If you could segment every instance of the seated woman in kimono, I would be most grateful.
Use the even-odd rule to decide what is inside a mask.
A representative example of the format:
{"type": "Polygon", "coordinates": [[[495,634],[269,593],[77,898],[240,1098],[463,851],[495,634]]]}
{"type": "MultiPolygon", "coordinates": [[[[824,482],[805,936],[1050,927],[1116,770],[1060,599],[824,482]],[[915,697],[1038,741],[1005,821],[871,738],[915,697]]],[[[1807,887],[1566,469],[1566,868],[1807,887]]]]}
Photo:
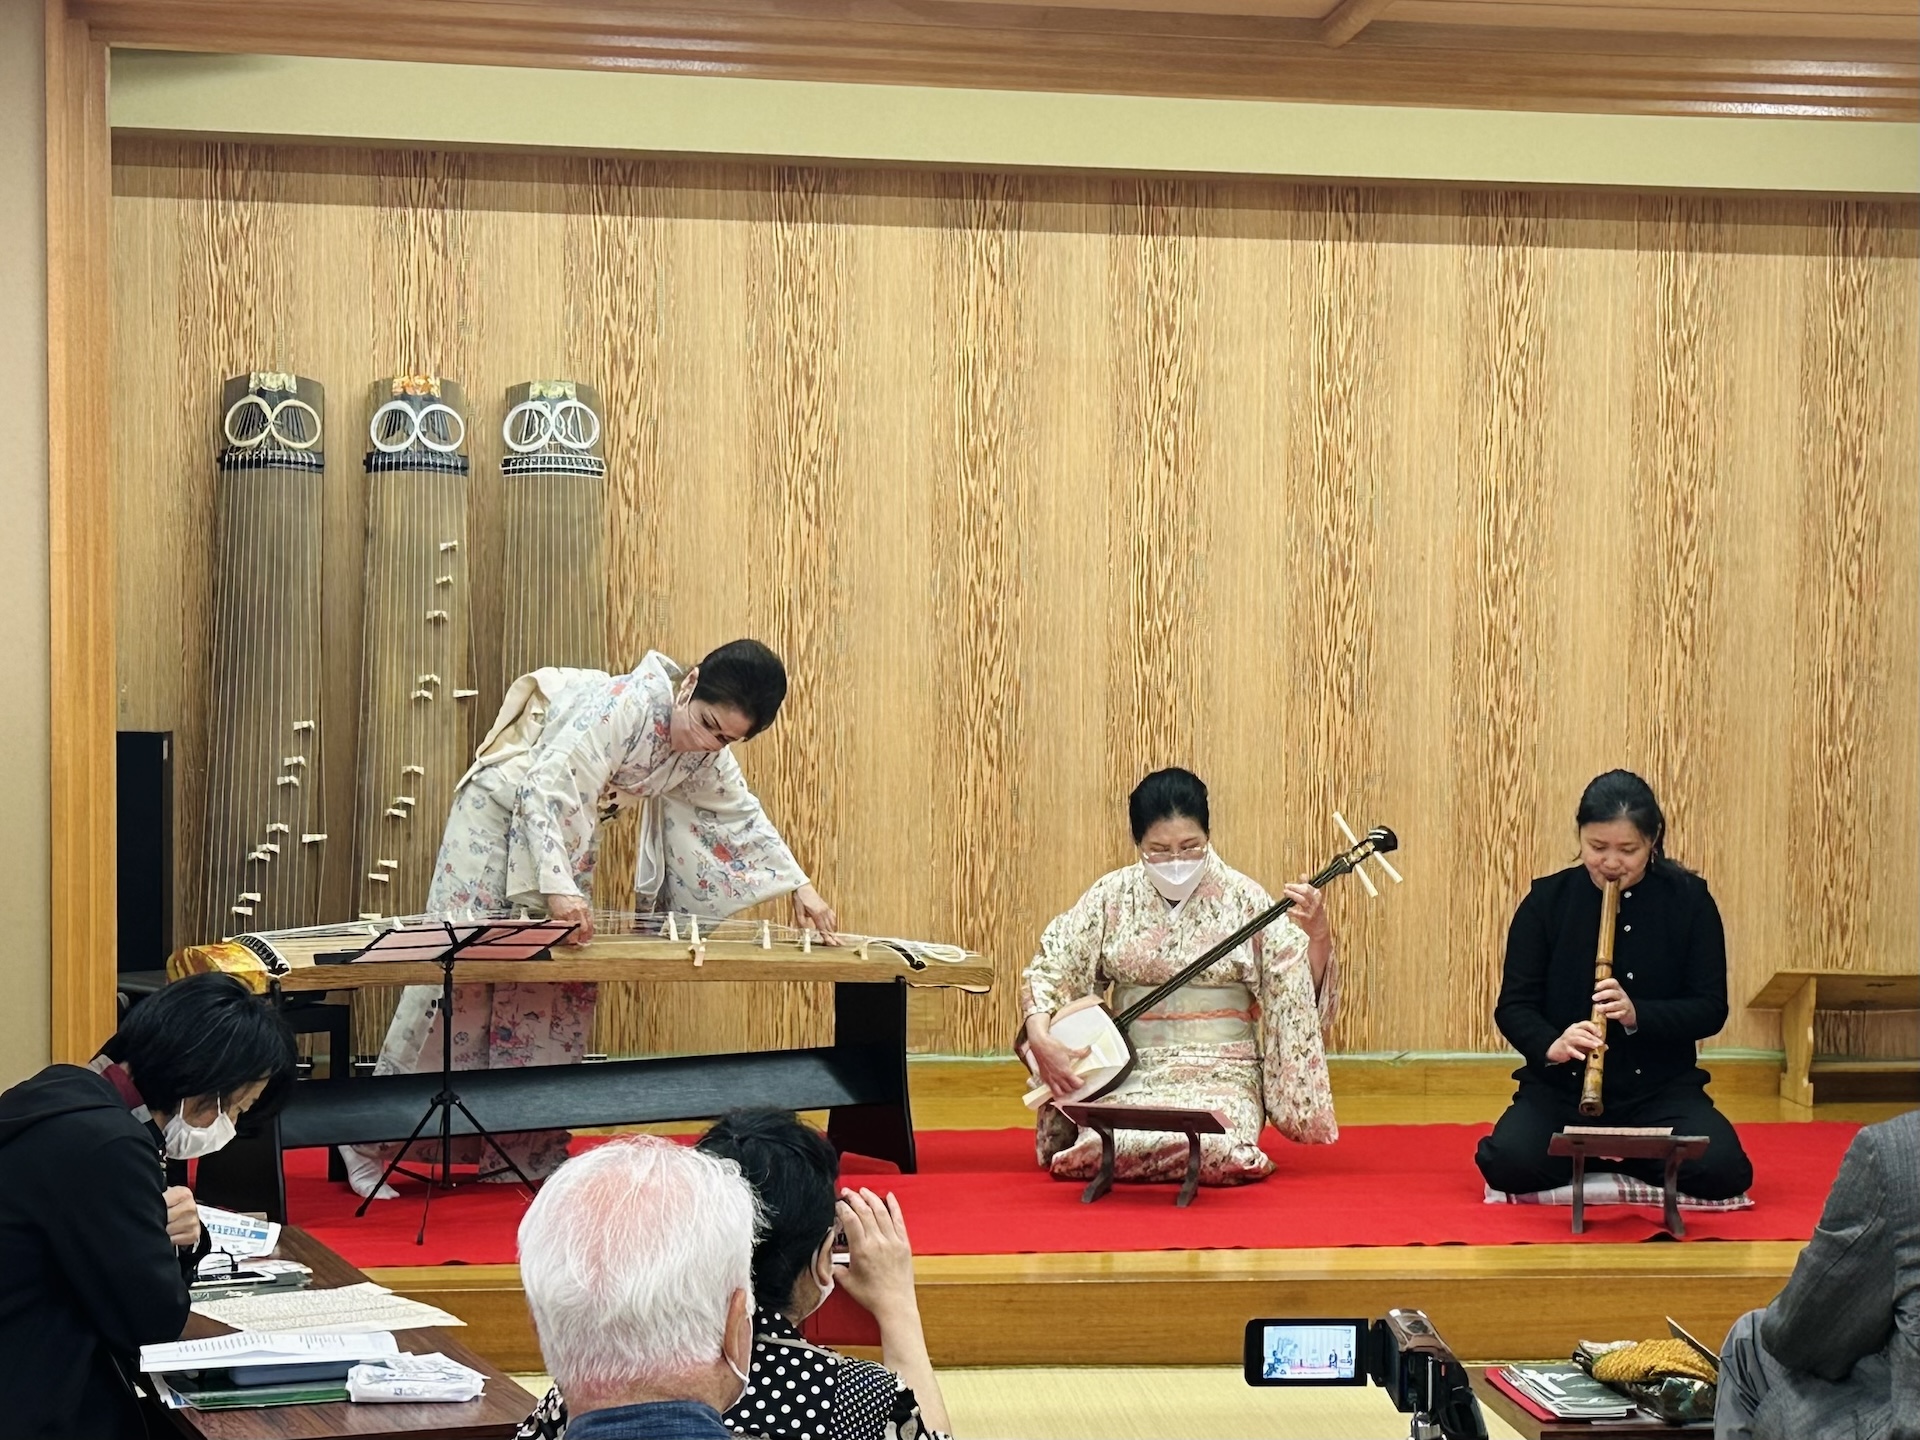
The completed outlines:
{"type": "MultiPolygon", "coordinates": [[[[788,677],[779,658],[759,641],[738,640],[716,649],[688,672],[655,651],[629,674],[551,667],[517,679],[454,798],[426,903],[428,914],[503,913],[519,907],[577,924],[575,944],[593,934],[591,898],[600,824],[630,805],[641,805],[635,905],[720,919],[779,895],[792,894],[797,923],[832,941],[837,920],[753,795],[729,746],[752,739],[773,723],[785,698],[788,677]]],[[[593,982],[457,985],[453,1057],[457,1070],[576,1063],[586,1054],[598,995],[593,982]]],[[[406,989],[377,1062],[376,1075],[411,1073],[438,1064],[438,986],[406,989]]],[[[539,1131],[499,1136],[501,1145],[531,1181],[551,1173],[566,1158],[567,1131],[539,1131]]],[[[342,1147],[351,1185],[363,1197],[375,1188],[395,1146],[342,1147]]],[[[463,1139],[455,1162],[480,1163],[482,1179],[514,1180],[493,1150],[463,1139]]]]}
{"type": "MultiPolygon", "coordinates": [[[[1139,1063],[1110,1099],[1138,1104],[1220,1110],[1229,1120],[1228,1135],[1202,1137],[1202,1184],[1224,1185],[1258,1181],[1274,1168],[1258,1144],[1264,1123],[1299,1143],[1330,1143],[1338,1137],[1322,1040],[1338,1008],[1338,974],[1330,925],[1318,890],[1300,882],[1285,887],[1296,907],[1131,1026],[1139,1063]]],[[[1263,886],[1227,866],[1210,848],[1207,788],[1193,773],[1175,767],[1149,774],[1129,796],[1129,819],[1140,862],[1102,876],[1071,910],[1050,922],[1023,977],[1025,1032],[1041,1078],[1056,1097],[1072,1094],[1081,1085],[1072,1068],[1081,1054],[1048,1034],[1048,1015],[1069,1002],[1112,989],[1115,1009],[1130,1003],[1273,903],[1263,886]]],[[[1037,1156],[1057,1179],[1088,1179],[1099,1165],[1100,1141],[1045,1104],[1038,1121],[1037,1156]]],[[[1186,1173],[1185,1137],[1123,1131],[1117,1135],[1116,1180],[1177,1181],[1186,1173]]]]}

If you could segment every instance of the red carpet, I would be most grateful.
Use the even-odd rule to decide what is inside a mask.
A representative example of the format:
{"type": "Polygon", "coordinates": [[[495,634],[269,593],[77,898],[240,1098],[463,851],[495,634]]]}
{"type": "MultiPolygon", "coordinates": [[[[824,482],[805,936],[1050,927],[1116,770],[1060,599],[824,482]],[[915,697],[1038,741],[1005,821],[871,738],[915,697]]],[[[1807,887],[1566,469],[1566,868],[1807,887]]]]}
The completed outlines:
{"type": "MultiPolygon", "coordinates": [[[[917,1253],[924,1255],[1151,1250],[1643,1241],[1662,1233],[1657,1210],[1622,1207],[1590,1209],[1586,1236],[1572,1237],[1565,1207],[1486,1205],[1471,1153],[1490,1125],[1349,1126],[1333,1146],[1296,1146],[1268,1133],[1266,1147],[1278,1171],[1259,1185],[1203,1191],[1187,1211],[1173,1206],[1174,1186],[1120,1186],[1092,1207],[1079,1204],[1080,1185],[1054,1181],[1034,1165],[1031,1130],[921,1132],[921,1173],[902,1177],[890,1167],[849,1157],[845,1177],[899,1195],[917,1253]]],[[[326,1182],[324,1151],[297,1151],[287,1155],[290,1218],[360,1267],[515,1261],[515,1231],[527,1200],[517,1186],[471,1185],[435,1197],[425,1246],[416,1246],[422,1187],[403,1181],[401,1200],[376,1203],[362,1220],[351,1213],[358,1202],[345,1185],[326,1182]]],[[[1756,1171],[1752,1210],[1686,1213],[1688,1239],[1803,1240],[1810,1236],[1855,1124],[1809,1122],[1752,1124],[1739,1129],[1756,1171]]]]}

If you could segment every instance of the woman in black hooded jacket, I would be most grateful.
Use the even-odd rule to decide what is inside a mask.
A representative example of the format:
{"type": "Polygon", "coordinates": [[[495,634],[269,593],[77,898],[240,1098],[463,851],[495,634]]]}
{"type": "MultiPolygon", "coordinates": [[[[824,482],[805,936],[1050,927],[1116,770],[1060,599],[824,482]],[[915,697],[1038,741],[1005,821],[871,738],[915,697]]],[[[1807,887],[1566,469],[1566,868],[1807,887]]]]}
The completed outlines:
{"type": "Polygon", "coordinates": [[[294,1071],[294,1041],[281,1018],[229,975],[206,974],[176,982],[138,1005],[90,1066],[54,1065],[0,1095],[0,1351],[9,1380],[7,1435],[64,1440],[144,1440],[148,1430],[132,1387],[140,1346],[177,1340],[189,1315],[188,1281],[208,1244],[188,1189],[168,1186],[167,1163],[209,1153],[230,1139],[237,1115],[284,1088],[294,1071]]]}

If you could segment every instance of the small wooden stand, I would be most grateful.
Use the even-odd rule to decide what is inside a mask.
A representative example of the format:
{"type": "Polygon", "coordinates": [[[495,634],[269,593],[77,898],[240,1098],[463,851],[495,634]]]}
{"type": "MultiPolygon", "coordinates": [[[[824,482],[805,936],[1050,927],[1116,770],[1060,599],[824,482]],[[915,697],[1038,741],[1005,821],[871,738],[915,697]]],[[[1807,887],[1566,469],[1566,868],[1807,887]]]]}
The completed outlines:
{"type": "Polygon", "coordinates": [[[1680,1165],[1703,1154],[1709,1144],[1708,1137],[1605,1130],[1597,1127],[1592,1130],[1556,1133],[1550,1140],[1549,1155],[1573,1157],[1572,1192],[1572,1233],[1584,1234],[1584,1182],[1586,1162],[1589,1157],[1612,1159],[1660,1159],[1665,1162],[1663,1188],[1665,1226],[1676,1239],[1685,1235],[1685,1225],[1678,1206],[1677,1173],[1680,1165]]]}
{"type": "Polygon", "coordinates": [[[1229,1133],[1226,1118],[1219,1111],[1102,1103],[1063,1103],[1055,1106],[1069,1122],[1092,1130],[1101,1138],[1102,1156],[1099,1171],[1082,1194],[1082,1203],[1092,1203],[1109,1191],[1113,1183],[1116,1158],[1114,1131],[1125,1129],[1185,1135],[1189,1144],[1186,1176],[1175,1202],[1178,1207],[1190,1206],[1197,1193],[1201,1171],[1201,1135],[1229,1133]]]}

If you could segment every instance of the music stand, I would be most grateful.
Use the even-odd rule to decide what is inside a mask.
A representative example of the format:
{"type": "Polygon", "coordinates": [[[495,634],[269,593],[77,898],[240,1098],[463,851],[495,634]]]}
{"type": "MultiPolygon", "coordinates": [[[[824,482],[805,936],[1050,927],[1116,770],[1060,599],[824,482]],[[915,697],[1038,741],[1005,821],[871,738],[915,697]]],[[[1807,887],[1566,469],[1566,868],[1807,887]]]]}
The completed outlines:
{"type": "Polygon", "coordinates": [[[1179,1207],[1189,1206],[1197,1194],[1201,1175],[1202,1135],[1229,1133],[1227,1118],[1221,1111],[1189,1108],[1132,1105],[1110,1102],[1058,1102],[1055,1107],[1072,1123],[1092,1129],[1101,1141],[1102,1155],[1098,1172],[1082,1193],[1082,1203],[1092,1203],[1108,1193],[1114,1181],[1117,1147],[1114,1131],[1123,1129],[1183,1135],[1189,1144],[1186,1176],[1174,1203],[1179,1207]]]}
{"type": "Polygon", "coordinates": [[[428,1187],[416,1244],[422,1245],[436,1182],[441,1188],[453,1189],[451,1150],[453,1109],[458,1109],[485,1147],[489,1145],[524,1186],[532,1184],[494,1137],[474,1116],[453,1086],[452,1047],[454,968],[461,960],[531,961],[550,958],[551,947],[575,931],[576,924],[547,920],[498,920],[490,921],[442,921],[384,931],[353,956],[351,963],[435,963],[443,969],[438,1019],[442,1030],[441,1088],[354,1214],[363,1217],[375,1196],[395,1172],[425,1182],[428,1187]],[[437,1182],[430,1163],[424,1175],[405,1168],[401,1162],[437,1113],[439,1117],[439,1177],[437,1182]]]}
{"type": "Polygon", "coordinates": [[[1674,1238],[1683,1238],[1687,1230],[1678,1205],[1677,1173],[1681,1164],[1704,1153],[1710,1142],[1709,1136],[1675,1136],[1669,1128],[1568,1127],[1550,1137],[1548,1155],[1559,1157],[1572,1156],[1572,1234],[1582,1234],[1585,1229],[1584,1182],[1587,1158],[1624,1159],[1656,1159],[1664,1162],[1663,1206],[1665,1227],[1674,1238]]]}

